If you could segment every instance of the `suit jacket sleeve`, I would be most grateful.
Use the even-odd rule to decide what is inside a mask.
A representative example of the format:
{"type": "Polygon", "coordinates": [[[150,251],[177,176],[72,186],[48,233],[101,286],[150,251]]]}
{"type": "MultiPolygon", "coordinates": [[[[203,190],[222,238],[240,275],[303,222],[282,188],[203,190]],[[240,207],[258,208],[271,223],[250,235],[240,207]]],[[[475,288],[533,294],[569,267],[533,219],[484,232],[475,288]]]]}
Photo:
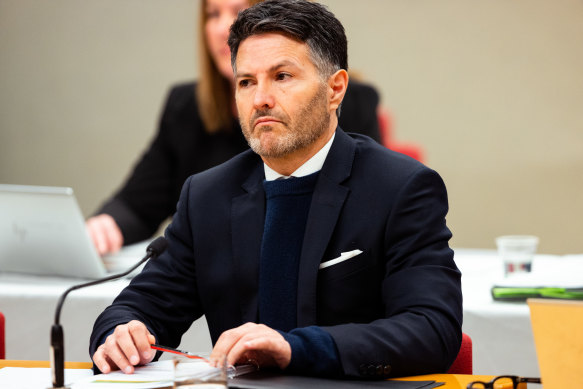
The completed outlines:
{"type": "MultiPolygon", "coordinates": [[[[182,335],[189,328],[193,321],[201,317],[203,313],[198,291],[198,287],[195,267],[192,258],[192,247],[186,212],[181,212],[174,218],[173,227],[167,228],[166,237],[169,243],[168,247],[159,257],[148,262],[145,267],[120,294],[97,318],[91,335],[89,352],[91,357],[104,337],[108,333],[118,325],[134,320],[142,321],[155,337],[157,342],[174,347],[178,347],[182,335]]],[[[187,202],[189,183],[187,179],[178,207],[185,207],[187,202]]]]}
{"type": "Polygon", "coordinates": [[[338,350],[344,373],[349,376],[399,376],[416,374],[444,373],[456,357],[461,343],[462,303],[460,273],[453,261],[453,253],[447,244],[451,234],[444,221],[448,207],[445,187],[440,177],[432,170],[423,167],[410,177],[395,198],[393,209],[387,220],[384,239],[385,243],[384,275],[381,286],[383,312],[379,314],[379,319],[366,323],[352,323],[321,327],[333,337],[338,350]]]}

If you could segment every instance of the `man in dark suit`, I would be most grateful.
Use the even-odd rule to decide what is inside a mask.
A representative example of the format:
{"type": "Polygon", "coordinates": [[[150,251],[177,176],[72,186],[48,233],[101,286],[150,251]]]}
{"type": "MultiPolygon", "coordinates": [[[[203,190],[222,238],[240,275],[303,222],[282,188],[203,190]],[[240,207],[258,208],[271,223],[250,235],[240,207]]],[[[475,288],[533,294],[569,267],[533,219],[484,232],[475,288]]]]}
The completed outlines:
{"type": "Polygon", "coordinates": [[[337,125],[337,115],[348,83],[346,38],[341,23],[321,5],[303,0],[273,0],[242,11],[232,27],[229,39],[235,76],[237,107],[244,135],[252,148],[223,164],[187,179],[172,223],[167,230],[168,250],[144,269],[96,321],[89,349],[95,364],[103,373],[118,367],[131,374],[135,365],[149,362],[155,356],[148,344],[154,340],[175,347],[193,320],[205,314],[214,346],[210,362],[216,364],[222,355],[231,363],[253,362],[295,373],[333,376],[378,377],[445,372],[456,357],[461,341],[462,302],[459,273],[448,244],[451,234],[444,221],[448,207],[445,187],[438,174],[412,159],[385,149],[366,136],[345,134],[337,125]]]}

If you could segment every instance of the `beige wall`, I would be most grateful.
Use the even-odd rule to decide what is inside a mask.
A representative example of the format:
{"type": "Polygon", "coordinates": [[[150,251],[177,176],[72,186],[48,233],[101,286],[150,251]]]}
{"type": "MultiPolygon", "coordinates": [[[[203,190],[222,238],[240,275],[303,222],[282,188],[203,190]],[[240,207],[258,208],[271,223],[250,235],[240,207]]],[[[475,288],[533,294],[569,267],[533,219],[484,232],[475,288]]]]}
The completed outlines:
{"type": "MultiPolygon", "coordinates": [[[[520,233],[536,234],[541,237],[540,251],[551,253],[583,252],[583,2],[579,0],[491,0],[487,1],[329,0],[328,4],[345,25],[349,38],[350,64],[378,87],[383,103],[394,114],[397,139],[423,144],[427,154],[427,164],[440,172],[448,185],[451,209],[448,220],[454,233],[453,246],[494,248],[493,239],[499,234],[520,233]]],[[[0,0],[0,183],[73,186],[86,216],[119,185],[153,134],[167,89],[173,83],[197,76],[194,32],[198,0],[121,0],[0,0]]]]}

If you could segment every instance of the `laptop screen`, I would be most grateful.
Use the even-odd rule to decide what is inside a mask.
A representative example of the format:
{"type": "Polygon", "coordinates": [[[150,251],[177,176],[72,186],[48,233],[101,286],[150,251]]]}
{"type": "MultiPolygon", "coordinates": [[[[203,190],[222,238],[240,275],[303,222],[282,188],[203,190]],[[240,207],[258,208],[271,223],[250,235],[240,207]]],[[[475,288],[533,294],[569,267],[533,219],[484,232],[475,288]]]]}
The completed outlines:
{"type": "Polygon", "coordinates": [[[8,185],[0,184],[0,271],[44,275],[97,279],[106,275],[105,266],[95,250],[86,230],[83,217],[71,188],[34,186],[8,185]]]}

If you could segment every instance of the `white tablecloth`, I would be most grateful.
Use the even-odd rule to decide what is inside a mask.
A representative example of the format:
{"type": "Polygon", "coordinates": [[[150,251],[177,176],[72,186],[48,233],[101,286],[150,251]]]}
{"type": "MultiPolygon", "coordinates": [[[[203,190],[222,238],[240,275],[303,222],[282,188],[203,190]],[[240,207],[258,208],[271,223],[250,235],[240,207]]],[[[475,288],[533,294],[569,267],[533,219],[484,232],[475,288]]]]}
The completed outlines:
{"type": "Polygon", "coordinates": [[[535,377],[540,377],[528,306],[523,302],[499,302],[492,299],[490,290],[492,286],[501,284],[521,286],[531,285],[544,286],[549,284],[572,286],[577,284],[583,287],[583,255],[560,256],[538,255],[534,259],[531,273],[504,278],[502,263],[495,250],[455,249],[455,260],[462,273],[462,287],[464,299],[464,318],[463,329],[473,340],[473,352],[474,374],[483,374],[500,375],[505,374],[535,377]]]}
{"type": "MultiPolygon", "coordinates": [[[[463,329],[473,340],[474,374],[513,374],[527,376],[539,376],[528,307],[523,303],[494,302],[490,295],[490,287],[503,278],[501,263],[494,250],[456,249],[455,259],[463,274],[462,285],[464,296],[464,320],[463,329]]],[[[63,290],[79,281],[68,279],[12,275],[0,273],[0,310],[6,315],[6,355],[8,359],[45,360],[49,357],[49,336],[57,301],[63,290]]],[[[64,327],[66,360],[77,361],[89,361],[88,351],[88,341],[93,323],[98,314],[106,307],[129,281],[125,279],[72,292],[66,301],[61,314],[61,323],[64,327]]],[[[532,277],[553,273],[557,277],[583,274],[583,256],[559,257],[539,255],[534,259],[532,277]]],[[[212,348],[206,322],[203,317],[197,321],[184,336],[180,348],[195,352],[209,352],[212,348]]]]}

